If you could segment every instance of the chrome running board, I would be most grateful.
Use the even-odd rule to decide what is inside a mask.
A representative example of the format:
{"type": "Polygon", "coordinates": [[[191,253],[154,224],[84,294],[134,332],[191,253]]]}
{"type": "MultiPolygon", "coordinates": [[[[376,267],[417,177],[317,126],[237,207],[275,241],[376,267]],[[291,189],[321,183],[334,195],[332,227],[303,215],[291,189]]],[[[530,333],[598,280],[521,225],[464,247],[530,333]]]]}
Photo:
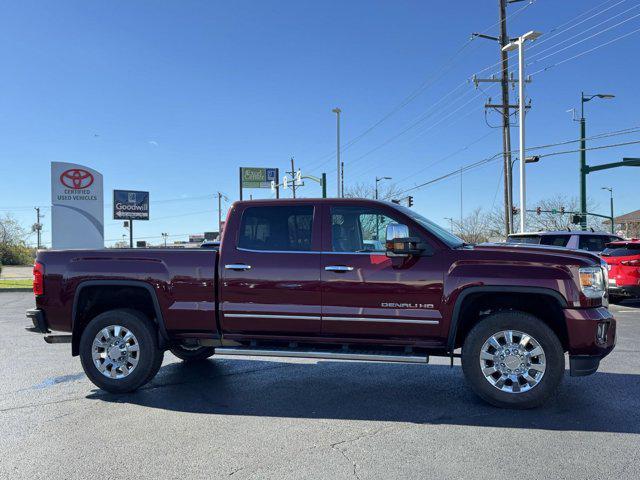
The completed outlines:
{"type": "Polygon", "coordinates": [[[381,351],[367,351],[359,352],[339,351],[276,349],[262,349],[244,348],[220,347],[215,349],[215,354],[225,355],[248,356],[281,357],[341,360],[366,361],[385,362],[408,363],[428,363],[429,359],[428,355],[421,355],[397,353],[392,353],[381,351]]]}

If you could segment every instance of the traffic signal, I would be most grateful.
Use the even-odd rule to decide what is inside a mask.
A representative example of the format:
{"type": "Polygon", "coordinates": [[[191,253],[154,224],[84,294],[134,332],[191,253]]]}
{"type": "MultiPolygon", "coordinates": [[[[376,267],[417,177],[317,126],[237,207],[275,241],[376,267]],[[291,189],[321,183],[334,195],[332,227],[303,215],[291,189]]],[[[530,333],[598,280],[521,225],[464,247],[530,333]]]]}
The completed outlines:
{"type": "Polygon", "coordinates": [[[536,209],[536,213],[537,215],[541,215],[542,211],[541,207],[538,206],[536,209]]]}
{"type": "Polygon", "coordinates": [[[579,214],[573,214],[571,217],[571,223],[574,224],[580,224],[581,222],[581,215],[579,214]]]}
{"type": "Polygon", "coordinates": [[[408,196],[408,206],[411,207],[413,206],[413,198],[412,196],[408,196]]]}
{"type": "Polygon", "coordinates": [[[518,207],[512,206],[512,214],[515,215],[519,214],[519,210],[518,207]]]}
{"type": "Polygon", "coordinates": [[[563,206],[561,207],[560,208],[560,214],[563,215],[565,214],[565,207],[563,206]]]}

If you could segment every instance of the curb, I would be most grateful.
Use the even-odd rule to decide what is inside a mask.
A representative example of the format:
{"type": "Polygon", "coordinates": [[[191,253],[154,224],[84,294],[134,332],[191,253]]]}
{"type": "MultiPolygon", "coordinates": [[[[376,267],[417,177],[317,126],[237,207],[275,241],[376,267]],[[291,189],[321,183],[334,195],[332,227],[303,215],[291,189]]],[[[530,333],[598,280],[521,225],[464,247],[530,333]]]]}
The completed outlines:
{"type": "Polygon", "coordinates": [[[31,288],[22,287],[18,288],[4,288],[0,287],[0,293],[3,292],[31,292],[34,290],[31,288]]]}

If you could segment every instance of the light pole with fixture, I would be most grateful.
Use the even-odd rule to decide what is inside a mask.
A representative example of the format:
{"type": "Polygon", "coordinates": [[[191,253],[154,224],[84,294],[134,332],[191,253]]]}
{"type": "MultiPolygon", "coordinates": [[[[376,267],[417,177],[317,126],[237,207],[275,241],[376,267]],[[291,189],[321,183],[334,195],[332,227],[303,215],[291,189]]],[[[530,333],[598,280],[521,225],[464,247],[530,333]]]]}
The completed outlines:
{"type": "Polygon", "coordinates": [[[588,173],[588,168],[586,162],[586,121],[584,115],[584,104],[589,101],[595,98],[606,99],[610,99],[615,98],[615,95],[609,94],[602,94],[586,95],[581,91],[581,104],[580,127],[580,224],[582,230],[586,230],[587,224],[587,211],[586,176],[588,173]]]}
{"type": "Polygon", "coordinates": [[[518,86],[519,90],[519,138],[520,162],[520,232],[524,234],[525,226],[526,204],[526,189],[525,166],[526,161],[525,152],[525,103],[524,86],[525,82],[524,73],[524,41],[537,39],[542,33],[532,30],[513,40],[501,49],[506,52],[517,49],[519,62],[518,86]]]}
{"type": "Polygon", "coordinates": [[[606,190],[610,192],[610,202],[611,232],[613,234],[615,234],[614,215],[614,208],[613,191],[613,187],[600,187],[604,190],[606,190]]]}
{"type": "Polygon", "coordinates": [[[337,196],[338,198],[342,197],[344,193],[341,187],[341,178],[343,174],[341,167],[340,150],[340,119],[341,109],[337,107],[332,110],[332,112],[336,113],[337,123],[337,162],[336,166],[337,178],[337,196]]]}
{"type": "Polygon", "coordinates": [[[390,180],[393,178],[386,176],[384,177],[376,177],[375,180],[375,199],[377,200],[379,195],[378,188],[378,183],[381,181],[386,180],[390,180]]]}

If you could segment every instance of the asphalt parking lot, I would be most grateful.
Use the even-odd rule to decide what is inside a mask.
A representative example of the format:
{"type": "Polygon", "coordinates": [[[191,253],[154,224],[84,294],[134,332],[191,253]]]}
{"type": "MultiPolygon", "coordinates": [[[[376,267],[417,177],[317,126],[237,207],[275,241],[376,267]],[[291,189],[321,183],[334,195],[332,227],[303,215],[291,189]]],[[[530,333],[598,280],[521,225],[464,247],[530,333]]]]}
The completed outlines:
{"type": "Polygon", "coordinates": [[[4,292],[0,294],[0,373],[0,478],[162,478],[352,479],[393,478],[411,479],[504,478],[629,478],[637,475],[640,458],[640,301],[611,307],[620,323],[617,349],[603,361],[599,372],[591,377],[566,378],[559,395],[544,408],[525,412],[495,409],[481,402],[466,387],[459,365],[451,368],[441,359],[434,360],[432,366],[303,360],[218,358],[190,367],[167,353],[161,371],[153,381],[137,393],[117,396],[98,390],[84,376],[78,358],[71,358],[69,345],[46,345],[41,336],[25,331],[24,311],[34,305],[31,293],[4,292]]]}

